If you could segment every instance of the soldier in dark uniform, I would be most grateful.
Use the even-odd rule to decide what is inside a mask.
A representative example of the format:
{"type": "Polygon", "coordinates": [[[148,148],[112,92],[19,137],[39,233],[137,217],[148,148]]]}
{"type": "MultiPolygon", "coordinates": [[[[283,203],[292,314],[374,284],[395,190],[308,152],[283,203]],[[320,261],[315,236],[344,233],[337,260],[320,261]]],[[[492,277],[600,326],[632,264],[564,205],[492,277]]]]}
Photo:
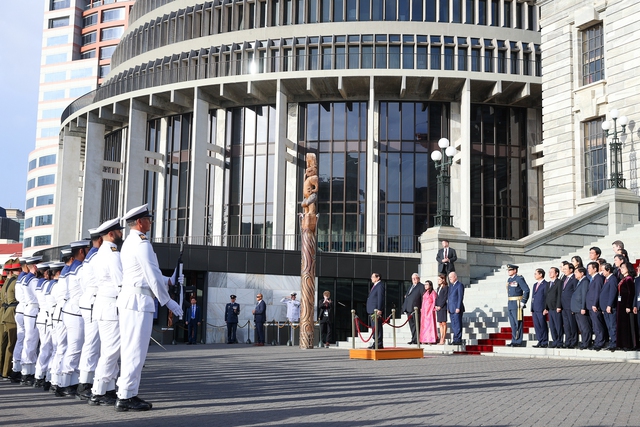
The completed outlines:
{"type": "Polygon", "coordinates": [[[507,283],[509,319],[512,331],[512,342],[507,346],[517,347],[522,346],[523,332],[523,310],[529,297],[530,290],[524,278],[518,274],[518,265],[508,264],[507,268],[509,276],[507,283]]]}
{"type": "Polygon", "coordinates": [[[230,295],[231,302],[226,304],[225,311],[225,321],[227,325],[227,344],[233,344],[238,342],[237,340],[236,333],[238,322],[238,316],[240,312],[240,307],[238,303],[236,303],[236,295],[230,295]]]}

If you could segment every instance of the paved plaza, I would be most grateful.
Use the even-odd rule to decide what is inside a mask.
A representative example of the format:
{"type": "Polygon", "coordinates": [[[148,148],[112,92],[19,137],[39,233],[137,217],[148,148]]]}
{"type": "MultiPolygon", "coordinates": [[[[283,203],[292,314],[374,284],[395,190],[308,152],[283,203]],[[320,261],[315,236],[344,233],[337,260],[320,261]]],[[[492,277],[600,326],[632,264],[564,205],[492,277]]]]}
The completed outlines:
{"type": "Polygon", "coordinates": [[[475,356],[430,356],[417,360],[380,361],[350,360],[347,350],[341,348],[302,350],[296,347],[231,345],[168,346],[166,352],[154,344],[150,349],[143,375],[140,396],[153,403],[152,411],[119,413],[110,407],[92,407],[83,402],[4,382],[0,383],[0,426],[128,425],[135,426],[340,426],[435,425],[458,426],[609,426],[640,425],[640,364],[631,362],[615,362],[475,356]]]}

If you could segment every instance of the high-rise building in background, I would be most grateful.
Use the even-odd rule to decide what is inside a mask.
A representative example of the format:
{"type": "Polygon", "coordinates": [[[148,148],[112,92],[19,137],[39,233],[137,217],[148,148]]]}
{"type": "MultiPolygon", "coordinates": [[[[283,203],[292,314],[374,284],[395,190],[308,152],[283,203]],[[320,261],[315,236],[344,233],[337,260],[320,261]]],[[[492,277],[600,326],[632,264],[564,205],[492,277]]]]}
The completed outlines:
{"type": "Polygon", "coordinates": [[[24,225],[25,219],[24,211],[20,209],[14,208],[5,208],[6,213],[6,217],[12,219],[20,224],[20,230],[18,242],[22,242],[23,240],[24,225]]]}
{"type": "MultiPolygon", "coordinates": [[[[59,202],[56,197],[56,189],[59,183],[56,174],[59,158],[60,143],[59,139],[61,114],[71,101],[97,88],[110,69],[111,56],[127,26],[129,11],[135,1],[109,0],[44,0],[43,35],[35,149],[29,154],[23,243],[26,254],[50,246],[54,240],[54,229],[61,227],[76,227],[75,223],[70,225],[65,218],[60,218],[56,214],[59,202]]],[[[71,203],[73,195],[63,203],[71,203]]],[[[83,178],[77,173],[77,180],[83,178]]]]}

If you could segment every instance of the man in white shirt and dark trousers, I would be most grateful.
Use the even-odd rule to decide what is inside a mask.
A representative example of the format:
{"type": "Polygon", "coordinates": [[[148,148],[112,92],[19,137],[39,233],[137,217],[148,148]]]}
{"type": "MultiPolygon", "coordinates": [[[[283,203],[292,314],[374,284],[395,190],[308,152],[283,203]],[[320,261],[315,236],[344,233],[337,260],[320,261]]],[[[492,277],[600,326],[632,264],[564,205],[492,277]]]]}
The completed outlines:
{"type": "MultiPolygon", "coordinates": [[[[123,271],[122,288],[117,300],[120,325],[120,336],[125,338],[121,343],[121,374],[117,382],[118,389],[115,407],[116,411],[144,411],[152,409],[152,405],[138,397],[138,392],[142,370],[146,357],[151,336],[155,305],[154,298],[157,298],[160,306],[164,305],[180,318],[184,314],[179,304],[171,299],[168,293],[168,288],[171,284],[171,279],[162,275],[158,264],[157,257],[146,234],[151,230],[152,218],[146,204],[129,210],[123,217],[130,230],[121,250],[121,259],[123,271]]],[[[183,275],[177,280],[182,283],[183,275]]]]}
{"type": "MultiPolygon", "coordinates": [[[[287,318],[291,324],[299,322],[300,316],[300,302],[296,299],[297,295],[296,291],[290,294],[290,298],[284,297],[281,299],[281,303],[287,303],[287,318]]],[[[292,327],[290,330],[290,340],[293,345],[294,339],[294,331],[292,327]]]]}

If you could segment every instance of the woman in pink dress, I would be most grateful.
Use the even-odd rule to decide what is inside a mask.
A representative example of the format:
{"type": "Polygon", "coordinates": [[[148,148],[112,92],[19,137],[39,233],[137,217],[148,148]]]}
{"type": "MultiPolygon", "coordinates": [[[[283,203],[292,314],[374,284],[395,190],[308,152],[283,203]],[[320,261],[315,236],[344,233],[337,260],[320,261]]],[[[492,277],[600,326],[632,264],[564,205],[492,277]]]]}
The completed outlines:
{"type": "Polygon", "coordinates": [[[430,280],[426,280],[425,285],[425,292],[423,296],[421,311],[420,334],[420,342],[424,344],[435,344],[438,338],[437,329],[435,305],[436,297],[436,292],[434,291],[433,284],[430,280]]]}

